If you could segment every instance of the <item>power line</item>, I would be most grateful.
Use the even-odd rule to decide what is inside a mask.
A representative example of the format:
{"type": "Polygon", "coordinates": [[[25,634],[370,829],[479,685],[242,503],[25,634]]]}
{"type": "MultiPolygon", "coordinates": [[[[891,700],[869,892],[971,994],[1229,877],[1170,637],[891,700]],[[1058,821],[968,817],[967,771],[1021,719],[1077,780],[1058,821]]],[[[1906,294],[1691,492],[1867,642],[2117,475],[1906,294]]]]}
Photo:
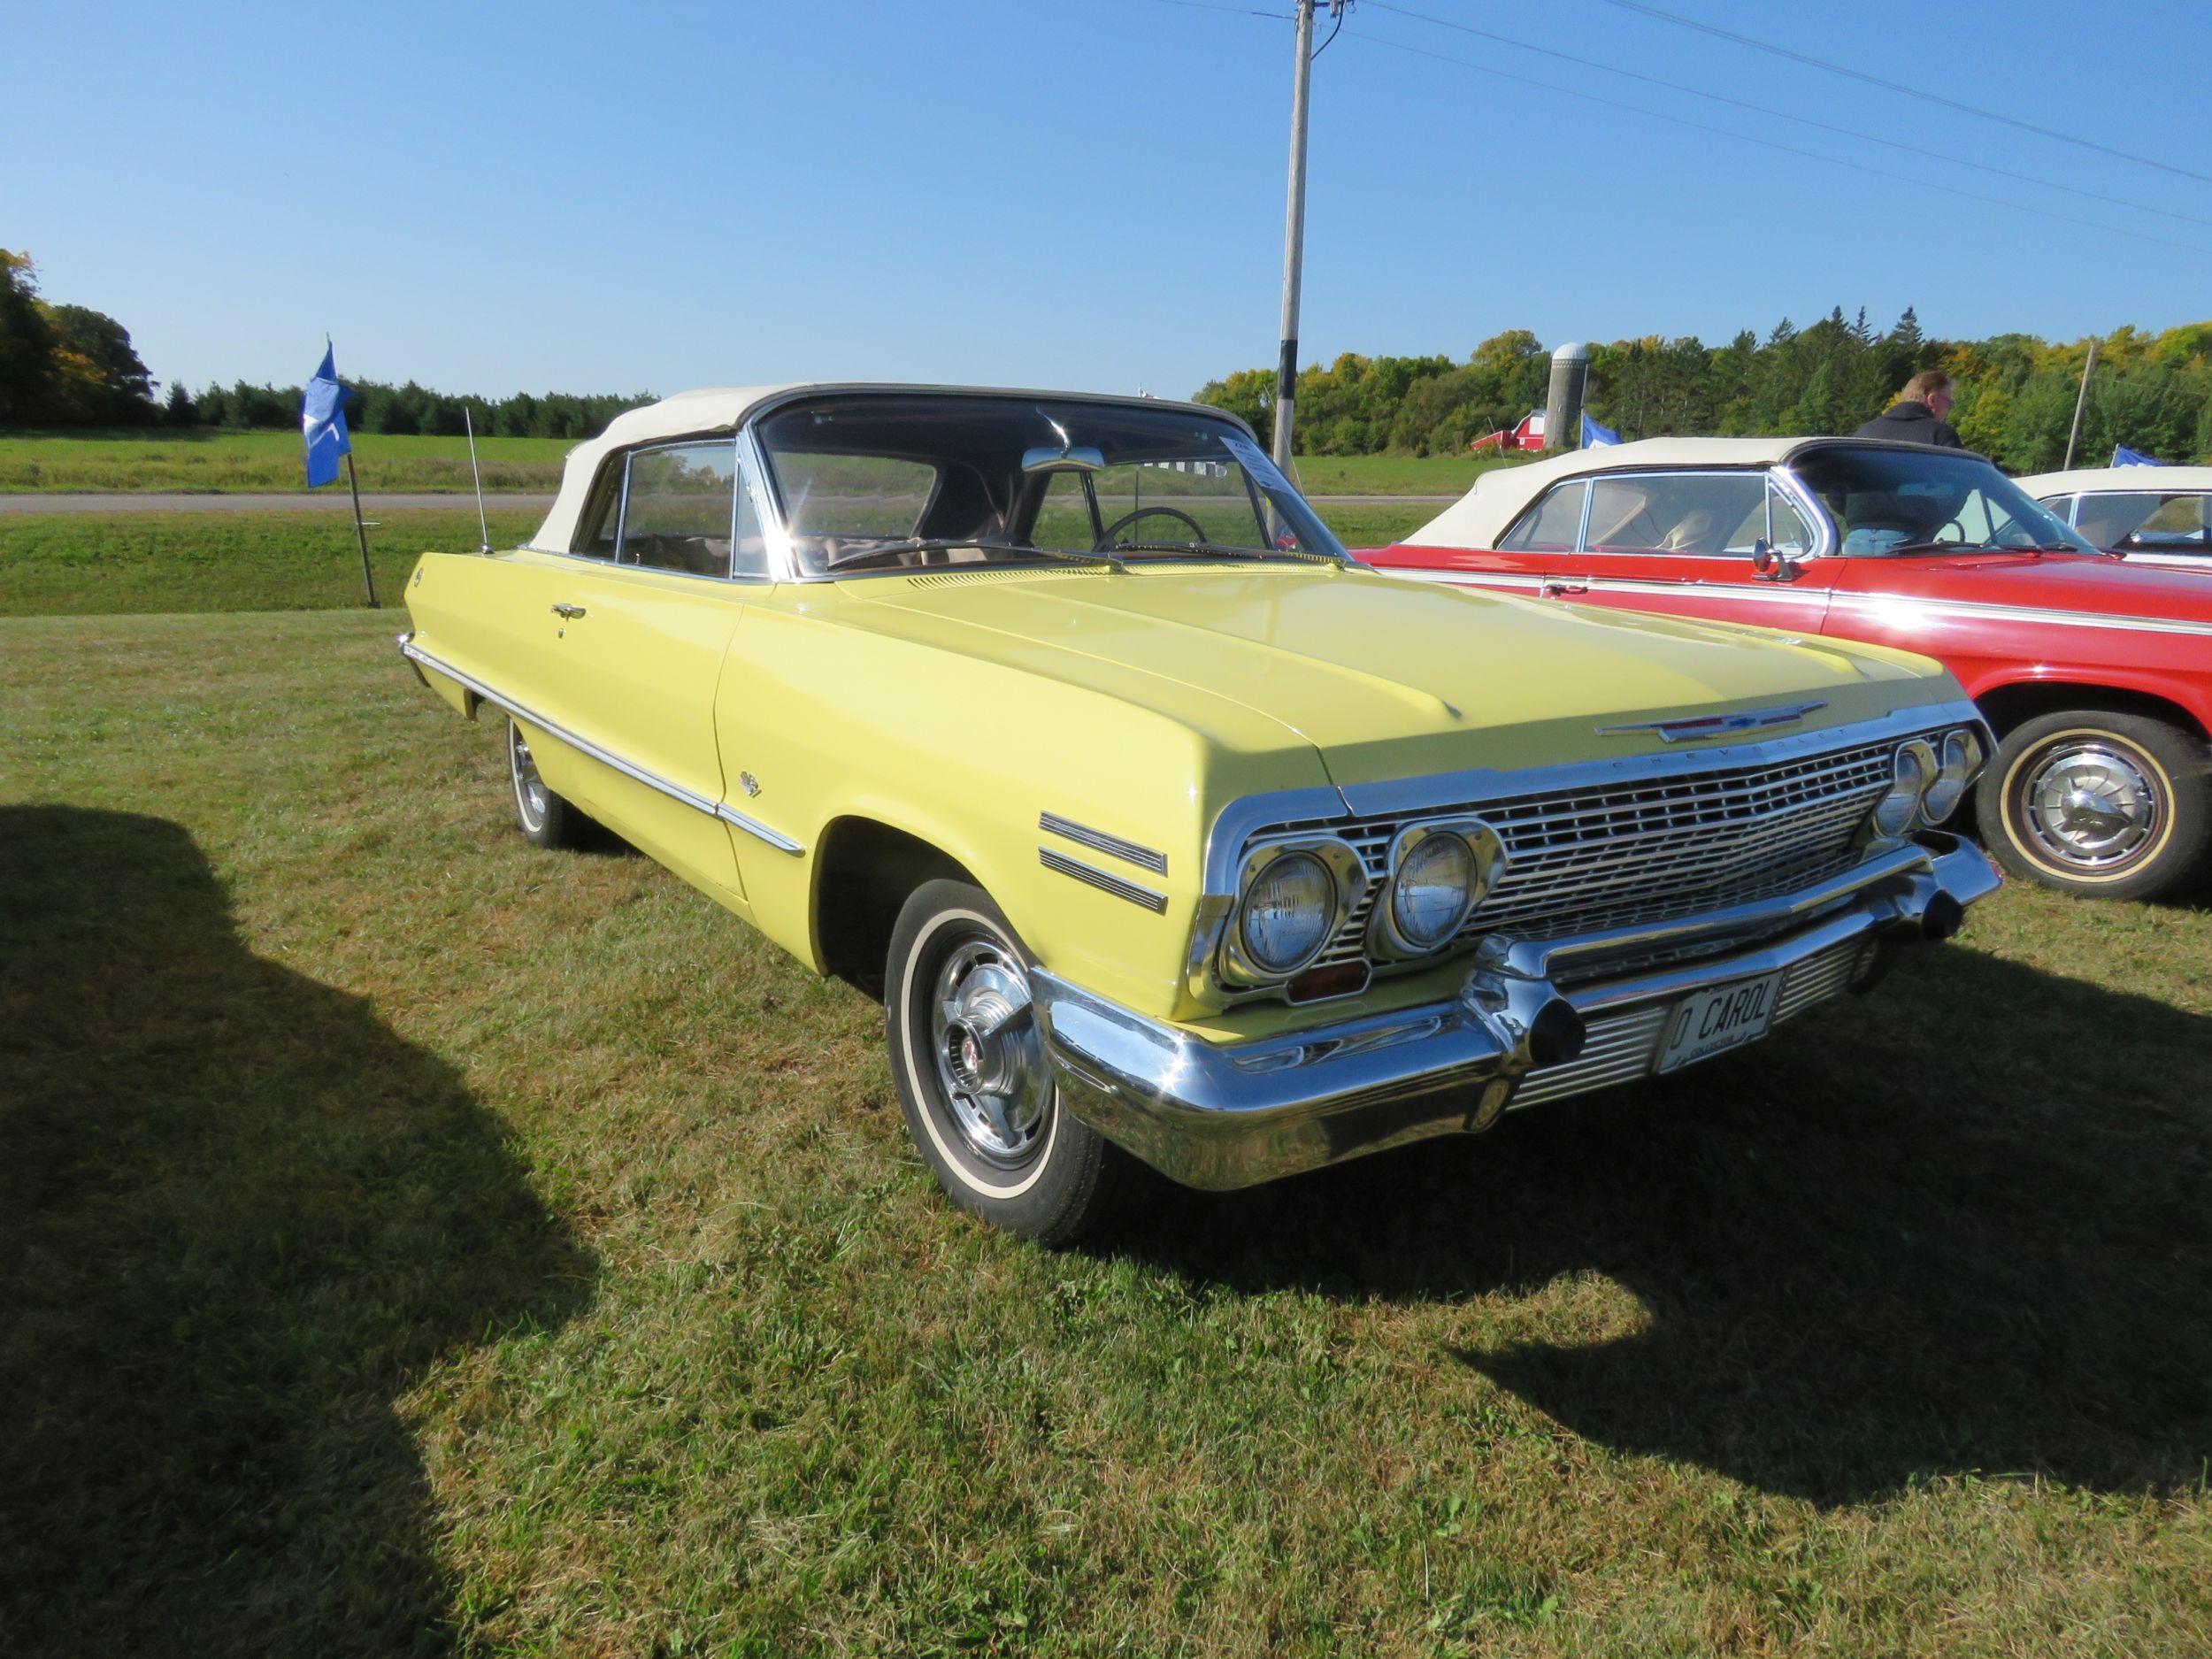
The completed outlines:
{"type": "Polygon", "coordinates": [[[1286,22],[1295,20],[1289,13],[1217,3],[1213,0],[1155,0],[1155,3],[1175,5],[1185,9],[1198,10],[1232,15],[1240,15],[1286,22]]]}
{"type": "Polygon", "coordinates": [[[1755,113],[1928,158],[2128,209],[2211,227],[2212,219],[2160,207],[1980,162],[1745,100],[1527,42],[1381,0],[1368,0],[1368,4],[1378,9],[1515,49],[1755,113]]]}
{"type": "Polygon", "coordinates": [[[2060,131],[1875,75],[1781,45],[1745,35],[1637,0],[1603,0],[1607,4],[1872,86],[1996,122],[2021,130],[2204,183],[2212,183],[2212,176],[2060,131]]]}
{"type": "Polygon", "coordinates": [[[2115,226],[1839,157],[1619,100],[1519,74],[1363,32],[1352,39],[1465,68],[1494,78],[1537,88],[1588,103],[1632,112],[1695,130],[1904,183],[2042,217],[2197,253],[2212,255],[2212,250],[2123,227],[2115,226]]]}

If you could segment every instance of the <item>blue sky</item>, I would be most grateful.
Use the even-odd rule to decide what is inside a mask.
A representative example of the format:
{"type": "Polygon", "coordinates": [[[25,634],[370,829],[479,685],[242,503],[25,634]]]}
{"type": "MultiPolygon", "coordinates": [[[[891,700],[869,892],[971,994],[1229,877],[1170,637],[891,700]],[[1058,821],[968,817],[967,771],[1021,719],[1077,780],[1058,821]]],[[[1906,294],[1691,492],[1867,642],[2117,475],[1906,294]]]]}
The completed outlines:
{"type": "MultiPolygon", "coordinates": [[[[0,243],[35,257],[46,294],[116,314],[160,380],[299,380],[334,334],[342,373],[465,390],[628,390],[818,376],[997,381],[1186,395],[1213,374],[1274,359],[1292,37],[1286,22],[1152,0],[728,0],[714,5],[61,5],[0,0],[0,243]]],[[[1315,67],[1303,354],[1466,351],[1500,328],[1528,326],[1547,342],[1654,332],[1717,339],[1863,304],[1881,326],[1912,303],[1931,333],[1967,337],[2014,329],[2066,338],[2131,322],[2155,328],[2212,315],[2212,188],[1790,64],[1593,0],[1403,0],[1408,9],[2186,217],[2162,217],[1733,111],[1453,33],[1368,0],[1315,67]],[[1402,50],[1438,52],[1902,174],[1881,178],[1476,73],[1402,50]],[[2004,198],[2101,224],[2096,229],[1937,191],[1913,180],[2004,198]]],[[[2212,174],[2212,101],[2204,96],[2200,3],[2111,6],[1873,0],[1778,7],[1749,0],[1665,0],[1671,10],[2212,174]]],[[[1213,0],[1278,12],[1287,0],[1213,0]]]]}

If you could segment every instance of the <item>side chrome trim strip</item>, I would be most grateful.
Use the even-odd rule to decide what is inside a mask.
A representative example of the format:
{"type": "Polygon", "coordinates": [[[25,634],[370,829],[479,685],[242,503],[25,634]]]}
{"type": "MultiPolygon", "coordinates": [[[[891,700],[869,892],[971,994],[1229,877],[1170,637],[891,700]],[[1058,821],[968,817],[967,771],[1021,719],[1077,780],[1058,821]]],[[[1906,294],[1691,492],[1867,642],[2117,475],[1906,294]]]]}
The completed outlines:
{"type": "Polygon", "coordinates": [[[1165,895],[1042,846],[1038,849],[1041,865],[1159,914],[1164,911],[1167,902],[1165,895]]]}
{"type": "Polygon", "coordinates": [[[1047,810],[1040,814],[1039,827],[1043,831],[1164,876],[1168,873],[1168,863],[1164,853],[1078,823],[1047,810]]]}
{"type": "Polygon", "coordinates": [[[1957,618],[1973,620],[2018,622],[2058,626],[2212,637],[2212,624],[2087,611],[2052,610],[1965,601],[1923,601],[1872,594],[1838,593],[1834,601],[1859,611],[1882,612],[1901,619],[1921,615],[1933,618],[1957,618]]]}
{"type": "Polygon", "coordinates": [[[491,687],[486,683],[415,646],[411,634],[398,640],[401,653],[419,667],[426,667],[460,684],[483,700],[627,777],[697,811],[744,831],[778,850],[795,856],[804,852],[803,844],[749,818],[632,762],[491,687]]]}

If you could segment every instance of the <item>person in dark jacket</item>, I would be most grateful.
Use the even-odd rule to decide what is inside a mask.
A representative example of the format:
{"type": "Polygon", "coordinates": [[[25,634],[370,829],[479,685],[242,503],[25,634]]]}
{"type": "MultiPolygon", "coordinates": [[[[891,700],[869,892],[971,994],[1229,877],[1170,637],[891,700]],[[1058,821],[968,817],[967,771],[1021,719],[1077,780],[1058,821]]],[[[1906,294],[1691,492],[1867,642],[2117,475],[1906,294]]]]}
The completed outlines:
{"type": "Polygon", "coordinates": [[[1897,402],[1879,416],[1862,425],[1853,435],[1863,438],[1886,439],[1964,449],[1964,445],[1957,432],[1945,419],[1955,403],[1952,377],[1939,370],[1920,372],[1906,383],[1897,402]]]}

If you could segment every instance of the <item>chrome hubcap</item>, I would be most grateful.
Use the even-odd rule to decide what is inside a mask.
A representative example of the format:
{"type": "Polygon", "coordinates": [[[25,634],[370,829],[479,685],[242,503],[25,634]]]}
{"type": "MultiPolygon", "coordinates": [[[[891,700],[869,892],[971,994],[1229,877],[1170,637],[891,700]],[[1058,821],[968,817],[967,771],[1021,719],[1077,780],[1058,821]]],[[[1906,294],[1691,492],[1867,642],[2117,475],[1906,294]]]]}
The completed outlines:
{"type": "Polygon", "coordinates": [[[511,772],[518,810],[526,827],[534,830],[544,823],[549,795],[535,767],[529,746],[518,725],[510,724],[511,772]]]}
{"type": "Polygon", "coordinates": [[[2031,772],[2021,793],[2021,818],[2030,835],[2056,859],[2082,868],[2108,869],[2138,856],[2157,835],[2162,815],[2161,796],[2153,777],[2134,755],[2111,743],[2085,739],[2067,741],[2044,755],[2031,772]]]}
{"type": "Polygon", "coordinates": [[[1000,1166],[1019,1163],[1035,1150],[1046,1122],[1049,1098],[1048,1079],[1024,967],[994,941],[972,940],[953,949],[938,973],[931,1010],[931,1032],[939,1081],[960,1135],[978,1156],[1000,1166]]]}

